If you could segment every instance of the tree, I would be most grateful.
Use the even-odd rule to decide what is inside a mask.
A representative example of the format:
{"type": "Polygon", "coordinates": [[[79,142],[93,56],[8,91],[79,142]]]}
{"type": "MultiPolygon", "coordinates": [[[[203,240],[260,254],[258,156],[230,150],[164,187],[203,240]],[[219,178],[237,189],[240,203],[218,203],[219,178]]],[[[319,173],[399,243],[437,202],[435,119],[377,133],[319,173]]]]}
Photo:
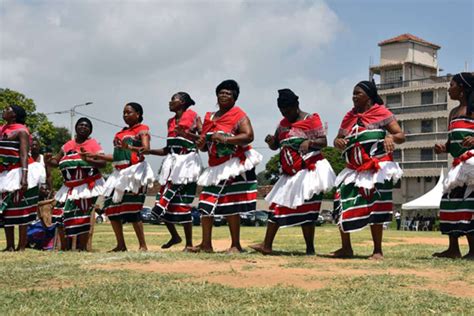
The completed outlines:
{"type": "Polygon", "coordinates": [[[275,182],[279,179],[280,173],[280,169],[279,154],[275,154],[277,155],[272,156],[268,162],[266,164],[265,170],[261,172],[257,175],[257,181],[259,185],[267,185],[277,183],[275,182]]]}
{"type": "Polygon", "coordinates": [[[33,100],[16,91],[8,89],[0,89],[0,110],[2,110],[8,106],[13,105],[17,105],[23,107],[27,113],[27,117],[26,124],[30,130],[30,132],[38,137],[43,147],[47,148],[54,153],[57,153],[62,145],[71,137],[67,129],[60,127],[55,127],[51,121],[49,121],[46,115],[40,112],[36,112],[36,106],[33,100]]]}
{"type": "MultiPolygon", "coordinates": [[[[51,152],[55,154],[58,153],[62,145],[68,141],[71,137],[69,131],[63,127],[55,127],[45,114],[40,112],[36,112],[36,106],[33,100],[16,91],[8,89],[0,89],[0,111],[11,105],[17,105],[23,107],[27,113],[27,117],[26,124],[32,134],[38,138],[44,150],[43,151],[51,152]]],[[[53,188],[57,190],[63,183],[61,174],[57,168],[51,169],[53,188]]]]}
{"type": "Polygon", "coordinates": [[[337,149],[333,147],[325,147],[322,151],[322,152],[324,156],[328,161],[331,165],[336,175],[340,173],[344,168],[345,166],[345,162],[343,158],[341,156],[341,152],[337,149]]]}

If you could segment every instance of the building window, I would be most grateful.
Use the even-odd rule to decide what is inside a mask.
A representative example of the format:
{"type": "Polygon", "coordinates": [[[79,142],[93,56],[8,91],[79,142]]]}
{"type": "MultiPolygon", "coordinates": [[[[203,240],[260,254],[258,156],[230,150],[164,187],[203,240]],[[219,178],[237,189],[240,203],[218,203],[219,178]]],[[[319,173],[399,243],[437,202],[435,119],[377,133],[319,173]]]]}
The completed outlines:
{"type": "Polygon", "coordinates": [[[400,179],[394,184],[393,188],[398,189],[402,188],[401,187],[401,179],[400,179]]]}
{"type": "Polygon", "coordinates": [[[421,123],[421,133],[432,133],[433,131],[433,120],[422,120],[421,123]]]}
{"type": "Polygon", "coordinates": [[[395,94],[393,95],[387,95],[386,103],[387,107],[400,107],[401,105],[401,94],[395,94]]]}
{"type": "Polygon", "coordinates": [[[424,105],[429,104],[433,104],[434,102],[434,96],[433,91],[426,91],[421,93],[421,104],[424,105]]]}
{"type": "Polygon", "coordinates": [[[397,161],[400,161],[401,159],[401,151],[399,148],[398,150],[394,150],[393,153],[393,159],[397,161]]]}
{"type": "Polygon", "coordinates": [[[420,154],[420,160],[423,161],[429,161],[433,160],[433,150],[431,149],[421,149],[420,154]]]}
{"type": "Polygon", "coordinates": [[[386,70],[385,73],[385,79],[384,77],[385,82],[384,83],[400,82],[403,79],[402,74],[402,69],[400,68],[401,69],[396,69],[386,70]]]}

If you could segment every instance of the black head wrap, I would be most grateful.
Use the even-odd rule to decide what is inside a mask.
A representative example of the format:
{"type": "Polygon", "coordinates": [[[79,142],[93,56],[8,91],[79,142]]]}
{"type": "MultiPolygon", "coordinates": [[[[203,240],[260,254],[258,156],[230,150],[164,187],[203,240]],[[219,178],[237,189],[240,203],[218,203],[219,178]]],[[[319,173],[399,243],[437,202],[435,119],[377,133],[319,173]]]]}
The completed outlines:
{"type": "Polygon", "coordinates": [[[23,108],[23,107],[16,105],[12,105],[9,107],[11,107],[13,111],[16,115],[16,122],[21,124],[25,124],[26,120],[26,112],[23,108]]]}
{"type": "Polygon", "coordinates": [[[357,84],[356,87],[360,87],[374,103],[382,105],[384,103],[382,99],[378,94],[376,85],[374,81],[370,81],[362,81],[357,84]]]}
{"type": "Polygon", "coordinates": [[[183,101],[186,108],[191,107],[189,106],[195,105],[195,101],[191,98],[189,94],[185,92],[177,92],[176,95],[183,101]]]}
{"type": "Polygon", "coordinates": [[[130,106],[131,107],[140,115],[139,120],[140,124],[143,120],[143,110],[142,106],[138,103],[134,102],[129,102],[131,103],[127,103],[126,106],[130,106]]]}
{"type": "Polygon", "coordinates": [[[91,133],[92,133],[93,129],[93,125],[91,121],[89,121],[91,120],[85,117],[82,117],[78,119],[75,125],[75,128],[77,128],[77,127],[80,123],[85,122],[89,125],[91,133]]]}
{"type": "Polygon", "coordinates": [[[230,79],[222,82],[216,87],[216,95],[218,94],[220,90],[228,90],[232,91],[233,97],[235,101],[237,100],[240,92],[240,89],[238,83],[234,80],[230,79]]]}
{"type": "Polygon", "coordinates": [[[462,86],[464,89],[464,95],[466,99],[467,103],[467,109],[468,115],[469,115],[474,112],[474,75],[471,73],[467,72],[463,72],[455,75],[452,79],[454,81],[458,84],[462,86]]]}
{"type": "Polygon", "coordinates": [[[278,107],[280,108],[295,107],[299,105],[299,100],[298,102],[299,97],[290,89],[287,88],[278,90],[279,95],[277,101],[278,107]]]}

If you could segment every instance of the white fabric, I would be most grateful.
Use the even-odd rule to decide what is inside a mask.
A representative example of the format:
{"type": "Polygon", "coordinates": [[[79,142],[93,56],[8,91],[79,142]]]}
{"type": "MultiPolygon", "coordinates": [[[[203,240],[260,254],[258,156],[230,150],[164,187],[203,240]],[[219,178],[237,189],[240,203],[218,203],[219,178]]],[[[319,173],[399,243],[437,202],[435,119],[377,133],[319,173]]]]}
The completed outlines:
{"type": "Polygon", "coordinates": [[[450,192],[453,189],[457,187],[461,187],[465,185],[470,186],[474,186],[474,157],[472,157],[467,160],[450,169],[444,182],[444,188],[443,192],[446,193],[450,192]]]}
{"type": "Polygon", "coordinates": [[[221,181],[238,176],[252,169],[261,162],[263,158],[262,155],[253,149],[250,149],[244,153],[246,157],[244,163],[241,163],[239,158],[235,157],[219,165],[211,167],[206,168],[199,178],[198,185],[204,186],[215,185],[219,184],[221,181]]]}
{"type": "MultiPolygon", "coordinates": [[[[16,168],[9,171],[5,171],[0,174],[0,192],[13,192],[21,188],[21,182],[22,172],[21,168],[16,168]]],[[[28,165],[28,189],[38,186],[40,183],[44,183],[46,180],[46,173],[45,169],[39,162],[34,162],[28,165]]]]}
{"type": "Polygon", "coordinates": [[[153,186],[154,178],[154,174],[152,168],[146,161],[144,161],[121,170],[115,169],[113,173],[108,178],[104,187],[104,195],[108,197],[112,196],[113,203],[119,203],[122,199],[125,191],[136,193],[138,193],[142,187],[146,186],[151,188],[153,186]]]}
{"type": "Polygon", "coordinates": [[[55,196],[55,200],[61,203],[63,203],[68,199],[76,200],[81,199],[95,197],[103,195],[105,182],[102,177],[96,180],[95,179],[95,184],[92,190],[90,190],[87,183],[81,185],[76,187],[70,188],[64,185],[59,189],[55,196]]]}
{"type": "Polygon", "coordinates": [[[168,154],[165,158],[162,164],[158,180],[161,185],[165,185],[169,180],[174,184],[185,184],[192,183],[197,181],[201,173],[202,168],[202,164],[201,159],[198,153],[194,152],[187,154],[183,155],[173,154],[168,154]]]}
{"type": "Polygon", "coordinates": [[[286,175],[282,175],[265,198],[265,200],[271,204],[273,203],[290,208],[294,209],[304,204],[305,200],[312,198],[314,194],[318,194],[322,192],[326,192],[330,190],[334,187],[336,176],[330,164],[325,158],[316,162],[316,166],[315,170],[311,170],[305,169],[301,170],[292,176],[286,175]]]}
{"type": "Polygon", "coordinates": [[[375,183],[383,183],[387,180],[391,180],[394,182],[396,182],[402,177],[403,173],[402,169],[399,167],[398,163],[390,161],[386,161],[382,162],[379,162],[380,169],[377,172],[369,171],[358,172],[352,169],[346,168],[341,171],[337,177],[335,185],[338,186],[342,183],[347,185],[354,182],[357,187],[361,187],[366,189],[370,189],[374,188],[375,183]]]}
{"type": "Polygon", "coordinates": [[[443,193],[443,183],[445,179],[443,169],[441,169],[440,177],[435,187],[428,192],[412,201],[402,204],[402,210],[425,209],[439,209],[440,204],[443,193]]]}

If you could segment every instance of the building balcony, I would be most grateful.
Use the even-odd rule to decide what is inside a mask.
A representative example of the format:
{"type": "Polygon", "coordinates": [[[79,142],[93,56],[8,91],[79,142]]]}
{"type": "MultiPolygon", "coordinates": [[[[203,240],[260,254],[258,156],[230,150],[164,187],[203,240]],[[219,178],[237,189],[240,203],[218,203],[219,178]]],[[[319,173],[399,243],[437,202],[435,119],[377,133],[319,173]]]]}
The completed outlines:
{"type": "Polygon", "coordinates": [[[419,133],[407,134],[405,135],[406,139],[406,142],[419,141],[433,141],[431,140],[444,142],[446,141],[448,137],[448,133],[446,132],[437,132],[435,133],[419,133]]]}
{"type": "Polygon", "coordinates": [[[451,75],[448,76],[432,77],[420,79],[400,81],[384,83],[377,84],[377,88],[380,90],[393,89],[411,87],[419,87],[436,84],[441,83],[445,83],[450,81],[452,77],[451,75]]]}
{"type": "Polygon", "coordinates": [[[426,112],[447,111],[449,105],[445,102],[442,103],[431,104],[421,105],[408,106],[396,107],[391,107],[389,104],[388,107],[392,113],[396,115],[405,114],[419,113],[426,112]]]}
{"type": "Polygon", "coordinates": [[[434,161],[430,160],[432,161],[411,161],[399,162],[400,167],[403,169],[438,169],[446,167],[447,167],[448,160],[440,160],[434,161]]]}

